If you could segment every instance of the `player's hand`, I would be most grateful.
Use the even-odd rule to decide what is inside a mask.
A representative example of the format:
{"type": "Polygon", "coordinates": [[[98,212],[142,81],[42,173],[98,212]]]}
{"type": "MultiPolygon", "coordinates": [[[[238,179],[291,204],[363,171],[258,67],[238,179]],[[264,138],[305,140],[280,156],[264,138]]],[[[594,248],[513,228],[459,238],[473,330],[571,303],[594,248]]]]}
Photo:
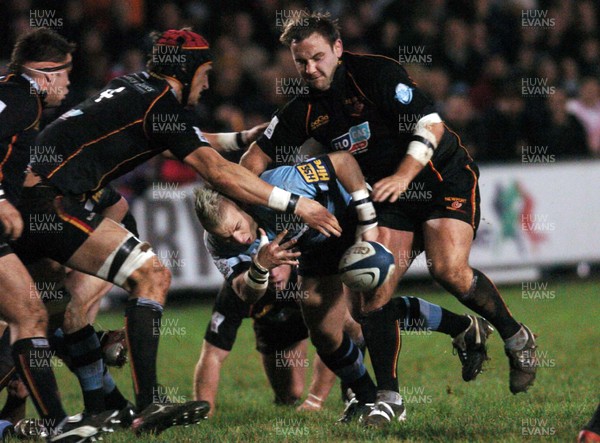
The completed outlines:
{"type": "Polygon", "coordinates": [[[335,216],[330,213],[323,205],[311,199],[303,197],[300,197],[296,207],[295,213],[306,223],[312,228],[315,229],[329,238],[332,234],[338,237],[341,236],[342,230],[335,216]]]}
{"type": "Polygon", "coordinates": [[[399,199],[400,195],[406,191],[410,182],[405,177],[394,174],[378,181],[373,187],[372,197],[373,201],[378,202],[388,201],[393,203],[399,199]]]}
{"type": "MultiPolygon", "coordinates": [[[[269,270],[281,265],[289,265],[293,266],[299,264],[297,259],[301,254],[300,252],[296,252],[291,250],[298,240],[294,239],[290,240],[282,244],[281,243],[288,231],[284,230],[278,234],[272,242],[267,243],[263,246],[259,248],[256,258],[257,263],[261,266],[269,270]]],[[[266,232],[261,228],[258,229],[262,238],[266,238],[266,232]]]]}
{"type": "Polygon", "coordinates": [[[252,143],[257,140],[260,135],[262,134],[269,124],[269,122],[265,122],[250,129],[245,130],[241,131],[242,133],[242,140],[247,147],[252,143]]]}
{"type": "Polygon", "coordinates": [[[0,201],[0,222],[3,229],[2,238],[12,240],[16,240],[21,236],[23,229],[23,220],[18,210],[7,200],[0,201]]]}
{"type": "Polygon", "coordinates": [[[377,241],[377,238],[379,234],[379,231],[377,226],[375,226],[369,229],[362,231],[360,225],[357,229],[356,241],[377,241]]]}

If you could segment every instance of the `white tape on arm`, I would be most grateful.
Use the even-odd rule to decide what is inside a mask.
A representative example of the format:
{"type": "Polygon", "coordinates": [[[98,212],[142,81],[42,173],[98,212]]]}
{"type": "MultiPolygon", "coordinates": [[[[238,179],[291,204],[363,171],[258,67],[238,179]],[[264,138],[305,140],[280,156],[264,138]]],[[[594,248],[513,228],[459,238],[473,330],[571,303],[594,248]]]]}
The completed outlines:
{"type": "Polygon", "coordinates": [[[436,112],[422,117],[417,123],[417,125],[413,135],[415,139],[410,142],[408,146],[407,155],[410,155],[418,161],[423,166],[427,164],[433,155],[438,145],[438,141],[434,133],[429,128],[430,125],[443,122],[441,118],[436,112]]]}
{"type": "Polygon", "coordinates": [[[291,197],[291,193],[280,188],[274,187],[269,197],[268,203],[268,207],[275,210],[282,212],[286,212],[291,197]]]}
{"type": "Polygon", "coordinates": [[[237,142],[237,133],[233,132],[229,133],[217,133],[216,138],[223,151],[227,152],[232,152],[237,151],[241,149],[237,142]]]}

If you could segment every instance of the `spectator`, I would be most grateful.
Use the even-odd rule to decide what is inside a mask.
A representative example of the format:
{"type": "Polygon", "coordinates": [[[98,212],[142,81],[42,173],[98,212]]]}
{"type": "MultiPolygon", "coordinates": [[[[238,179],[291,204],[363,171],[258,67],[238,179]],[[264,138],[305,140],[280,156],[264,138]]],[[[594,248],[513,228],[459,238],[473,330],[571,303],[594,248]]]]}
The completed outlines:
{"type": "Polygon", "coordinates": [[[588,148],[585,129],[579,120],[567,111],[567,96],[564,90],[558,88],[554,94],[548,96],[547,101],[547,107],[549,111],[549,117],[544,125],[545,130],[539,144],[548,147],[548,153],[555,155],[556,161],[574,158],[582,158],[591,156],[588,148]]]}
{"type": "Polygon", "coordinates": [[[597,78],[589,77],[583,79],[578,97],[567,102],[567,110],[578,118],[582,122],[587,134],[587,141],[591,154],[596,157],[600,157],[600,85],[597,78]]]}

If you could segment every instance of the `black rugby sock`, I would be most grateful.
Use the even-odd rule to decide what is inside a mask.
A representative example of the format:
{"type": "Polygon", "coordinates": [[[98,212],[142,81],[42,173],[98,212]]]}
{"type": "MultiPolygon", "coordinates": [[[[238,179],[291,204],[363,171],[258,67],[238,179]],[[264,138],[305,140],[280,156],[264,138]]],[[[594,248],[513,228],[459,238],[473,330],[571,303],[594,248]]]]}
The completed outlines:
{"type": "Polygon", "coordinates": [[[122,409],[127,405],[128,401],[122,394],[116,385],[109,371],[107,366],[104,367],[103,388],[105,405],[108,410],[115,409],[122,409]]]}
{"type": "Polygon", "coordinates": [[[366,403],[371,403],[375,401],[376,393],[376,387],[371,378],[364,365],[361,351],[352,341],[345,332],[339,348],[332,353],[324,355],[319,352],[319,356],[325,365],[341,379],[343,386],[351,388],[359,401],[366,403]]]}
{"type": "Polygon", "coordinates": [[[473,278],[471,287],[466,294],[458,294],[459,300],[467,307],[486,319],[497,329],[503,340],[513,336],[521,329],[521,325],[513,318],[511,314],[494,284],[482,273],[478,269],[473,269],[473,278]]]}
{"type": "Polygon", "coordinates": [[[388,390],[398,392],[397,367],[397,361],[401,346],[401,338],[399,324],[400,313],[398,307],[398,302],[392,299],[382,307],[376,310],[363,315],[360,320],[364,337],[374,370],[377,382],[378,390],[388,390]]]}
{"type": "Polygon", "coordinates": [[[93,414],[97,414],[105,410],[103,383],[104,366],[103,362],[101,349],[99,340],[93,326],[88,324],[80,330],[70,333],[64,335],[64,342],[67,353],[70,358],[70,369],[74,372],[78,379],[82,389],[85,409],[87,413],[93,414]]]}
{"type": "Polygon", "coordinates": [[[45,337],[35,337],[18,340],[12,345],[13,349],[12,355],[20,375],[29,390],[30,396],[46,428],[54,429],[66,418],[66,414],[62,406],[55,377],[51,367],[51,357],[53,353],[50,348],[48,341],[45,337]]]}
{"type": "Polygon", "coordinates": [[[439,325],[437,331],[443,333],[450,335],[451,337],[455,337],[467,329],[471,323],[469,318],[465,315],[459,315],[445,309],[441,307],[442,313],[441,321],[439,325]]]}
{"type": "Polygon", "coordinates": [[[157,386],[156,365],[162,314],[162,306],[157,302],[147,299],[140,298],[128,300],[125,316],[127,341],[130,355],[130,363],[133,379],[134,390],[136,398],[136,406],[139,413],[153,402],[157,386]]]}

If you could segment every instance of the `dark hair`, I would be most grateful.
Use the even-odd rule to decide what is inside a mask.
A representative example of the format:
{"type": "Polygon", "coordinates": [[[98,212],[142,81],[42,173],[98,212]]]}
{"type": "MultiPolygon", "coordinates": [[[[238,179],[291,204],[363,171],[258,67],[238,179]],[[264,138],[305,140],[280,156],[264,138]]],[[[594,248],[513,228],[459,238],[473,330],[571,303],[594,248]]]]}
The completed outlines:
{"type": "Polygon", "coordinates": [[[340,30],[337,19],[332,19],[330,13],[314,13],[299,16],[298,18],[288,20],[280,37],[279,41],[288,47],[294,42],[300,42],[315,33],[319,34],[327,40],[331,46],[340,38],[340,30]]]}
{"type": "Polygon", "coordinates": [[[36,28],[30,32],[19,37],[13,49],[9,65],[9,71],[16,73],[20,73],[23,65],[28,62],[40,62],[45,61],[56,62],[60,62],[64,60],[68,54],[72,53],[77,48],[75,44],[68,41],[63,37],[51,29],[45,28],[36,28]]]}

